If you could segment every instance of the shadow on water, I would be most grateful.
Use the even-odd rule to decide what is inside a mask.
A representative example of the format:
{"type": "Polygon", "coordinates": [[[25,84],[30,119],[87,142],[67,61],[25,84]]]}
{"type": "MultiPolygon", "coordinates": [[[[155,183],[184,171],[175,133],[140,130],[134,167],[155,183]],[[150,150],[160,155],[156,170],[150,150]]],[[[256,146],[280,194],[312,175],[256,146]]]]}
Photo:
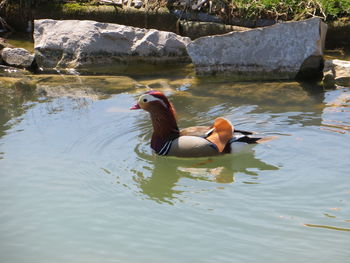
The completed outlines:
{"type": "MultiPolygon", "coordinates": [[[[175,201],[182,200],[181,195],[187,193],[186,189],[191,183],[182,182],[186,179],[193,181],[213,182],[219,184],[230,184],[235,182],[235,176],[239,174],[243,174],[251,176],[254,181],[261,171],[274,170],[278,170],[279,167],[266,163],[256,158],[253,152],[235,155],[228,154],[221,156],[206,158],[190,158],[190,159],[171,157],[162,157],[141,152],[137,147],[134,152],[139,156],[139,161],[147,163],[143,168],[145,172],[133,170],[135,182],[139,188],[141,193],[150,199],[160,203],[165,203],[174,204],[175,201]]],[[[247,183],[256,183],[252,181],[247,183]]]]}
{"type": "Polygon", "coordinates": [[[324,97],[324,92],[322,87],[318,83],[306,82],[290,82],[286,81],[264,82],[227,82],[214,78],[202,78],[204,77],[198,79],[196,85],[191,87],[191,93],[196,96],[209,97],[215,97],[224,100],[228,100],[232,103],[242,105],[242,104],[259,105],[260,110],[267,110],[274,112],[281,110],[282,106],[284,111],[301,111],[305,108],[314,105],[322,104],[324,97]]]}
{"type": "Polygon", "coordinates": [[[20,121],[19,117],[26,113],[28,109],[30,109],[34,103],[38,101],[38,97],[35,91],[35,85],[31,85],[20,81],[8,82],[4,82],[6,83],[0,81],[1,86],[0,91],[0,137],[4,136],[6,130],[10,129],[16,122],[16,120],[20,121]]]}
{"type": "Polygon", "coordinates": [[[44,103],[56,99],[68,98],[77,103],[75,108],[84,107],[85,103],[80,102],[86,100],[94,101],[108,98],[112,95],[122,93],[128,91],[130,92],[135,89],[136,82],[131,78],[123,76],[102,76],[98,77],[94,76],[65,75],[53,74],[48,74],[46,75],[21,75],[17,77],[0,77],[0,137],[4,135],[4,131],[10,128],[10,121],[16,119],[26,113],[26,111],[36,103],[44,103]]]}

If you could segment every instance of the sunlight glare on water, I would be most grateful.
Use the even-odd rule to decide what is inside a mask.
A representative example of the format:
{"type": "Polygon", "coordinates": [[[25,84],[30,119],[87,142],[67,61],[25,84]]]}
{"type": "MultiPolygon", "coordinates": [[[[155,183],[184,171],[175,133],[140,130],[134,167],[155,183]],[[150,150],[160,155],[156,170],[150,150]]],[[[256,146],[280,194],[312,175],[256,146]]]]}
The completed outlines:
{"type": "Polygon", "coordinates": [[[288,82],[256,83],[233,83],[207,78],[201,79],[183,76],[76,76],[37,75],[28,85],[3,78],[0,100],[0,261],[13,263],[26,262],[75,262],[282,262],[347,262],[350,256],[350,195],[349,172],[350,88],[346,87],[325,91],[316,85],[288,82]],[[162,90],[177,108],[179,126],[210,125],[216,117],[222,116],[230,120],[236,128],[255,131],[264,135],[278,136],[277,140],[255,146],[252,152],[208,158],[181,159],[153,156],[150,147],[152,128],[148,113],[141,111],[128,111],[139,95],[150,89],[162,90]]]}

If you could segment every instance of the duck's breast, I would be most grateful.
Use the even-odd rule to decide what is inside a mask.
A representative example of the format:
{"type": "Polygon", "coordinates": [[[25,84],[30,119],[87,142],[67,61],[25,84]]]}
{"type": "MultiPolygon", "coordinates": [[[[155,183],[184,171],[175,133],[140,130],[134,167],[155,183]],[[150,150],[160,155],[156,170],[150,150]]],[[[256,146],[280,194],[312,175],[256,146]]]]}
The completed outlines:
{"type": "Polygon", "coordinates": [[[207,140],[203,138],[194,136],[181,136],[179,137],[173,141],[170,149],[167,155],[169,156],[186,157],[202,157],[218,155],[220,154],[215,145],[207,140]]]}

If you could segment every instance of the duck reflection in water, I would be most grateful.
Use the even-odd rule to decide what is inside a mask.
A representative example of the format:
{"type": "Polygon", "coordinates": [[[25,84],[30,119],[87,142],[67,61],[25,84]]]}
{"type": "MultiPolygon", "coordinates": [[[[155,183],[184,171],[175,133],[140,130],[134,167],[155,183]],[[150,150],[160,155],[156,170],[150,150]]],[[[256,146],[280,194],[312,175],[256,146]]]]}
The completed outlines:
{"type": "Polygon", "coordinates": [[[136,173],[134,179],[140,189],[140,192],[156,202],[173,204],[176,199],[181,199],[181,195],[186,193],[186,183],[182,181],[187,179],[199,181],[214,182],[222,184],[229,184],[235,182],[235,174],[240,173],[252,176],[259,176],[259,171],[270,170],[278,170],[279,168],[273,165],[268,164],[256,158],[253,152],[236,155],[226,155],[217,157],[184,159],[184,158],[153,156],[139,153],[138,154],[143,160],[148,159],[149,167],[143,167],[151,172],[149,176],[145,173],[136,173]]]}

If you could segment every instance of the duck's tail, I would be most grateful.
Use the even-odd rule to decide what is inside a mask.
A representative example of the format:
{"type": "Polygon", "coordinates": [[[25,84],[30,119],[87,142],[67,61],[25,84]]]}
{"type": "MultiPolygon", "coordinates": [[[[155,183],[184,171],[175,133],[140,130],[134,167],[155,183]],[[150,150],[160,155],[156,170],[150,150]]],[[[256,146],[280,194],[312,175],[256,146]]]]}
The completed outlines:
{"type": "Polygon", "coordinates": [[[268,142],[277,138],[277,136],[257,137],[252,137],[248,135],[244,135],[240,134],[239,135],[235,134],[230,140],[225,147],[223,151],[225,153],[236,153],[251,152],[254,145],[268,142]]]}
{"type": "Polygon", "coordinates": [[[258,144],[268,142],[273,140],[277,138],[278,138],[278,136],[274,136],[258,137],[253,137],[245,135],[240,135],[242,136],[237,135],[239,136],[233,136],[229,143],[236,142],[244,142],[250,144],[258,144]]]}
{"type": "Polygon", "coordinates": [[[260,139],[255,142],[257,143],[264,143],[274,140],[278,138],[278,136],[265,136],[267,137],[260,138],[260,139]]]}

